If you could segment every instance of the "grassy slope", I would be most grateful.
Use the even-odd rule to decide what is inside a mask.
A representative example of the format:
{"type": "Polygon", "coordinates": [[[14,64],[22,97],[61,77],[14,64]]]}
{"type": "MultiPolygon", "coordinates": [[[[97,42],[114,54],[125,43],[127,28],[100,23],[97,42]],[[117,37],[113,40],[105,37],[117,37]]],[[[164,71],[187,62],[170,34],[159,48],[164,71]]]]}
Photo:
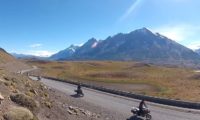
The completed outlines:
{"type": "MultiPolygon", "coordinates": [[[[43,75],[48,76],[61,78],[66,79],[71,79],[88,82],[99,83],[103,85],[108,85],[106,84],[112,85],[121,84],[121,88],[117,88],[126,90],[126,85],[140,85],[140,84],[145,85],[152,86],[155,88],[150,90],[145,88],[141,91],[139,93],[151,95],[155,96],[171,98],[176,99],[181,99],[195,101],[200,101],[200,74],[193,72],[195,71],[190,69],[176,68],[170,68],[150,65],[133,62],[114,62],[108,61],[100,62],[96,61],[80,62],[50,62],[34,61],[30,61],[26,63],[33,65],[35,65],[41,68],[43,75]]],[[[134,90],[131,92],[139,92],[134,90]]]]}

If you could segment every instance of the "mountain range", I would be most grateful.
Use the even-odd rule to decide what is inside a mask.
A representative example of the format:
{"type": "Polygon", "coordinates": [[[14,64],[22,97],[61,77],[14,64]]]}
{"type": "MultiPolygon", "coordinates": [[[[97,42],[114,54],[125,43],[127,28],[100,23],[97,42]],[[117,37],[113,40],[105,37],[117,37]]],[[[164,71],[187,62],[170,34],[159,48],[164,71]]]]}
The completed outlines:
{"type": "Polygon", "coordinates": [[[79,47],[80,46],[71,45],[71,46],[64,50],[62,50],[55,54],[49,57],[50,60],[65,60],[67,58],[73,57],[72,56],[76,51],[79,47]]]}
{"type": "Polygon", "coordinates": [[[86,43],[81,46],[72,45],[65,49],[58,52],[47,58],[29,55],[17,54],[11,54],[17,58],[24,59],[29,59],[52,60],[58,61],[71,60],[103,60],[126,61],[137,61],[151,63],[156,64],[188,66],[196,66],[200,68],[200,49],[195,51],[192,50],[158,33],[154,33],[146,28],[142,28],[133,31],[129,33],[119,33],[113,36],[109,36],[104,40],[98,40],[94,38],[89,39],[86,43]]]}
{"type": "Polygon", "coordinates": [[[97,40],[94,38],[89,39],[86,43],[81,46],[77,46],[71,45],[70,47],[55,54],[50,57],[51,60],[110,60],[131,61],[133,60],[138,61],[142,61],[151,63],[172,64],[185,64],[183,63],[190,64],[195,64],[199,63],[200,59],[200,55],[188,48],[158,33],[154,33],[149,30],[146,28],[140,28],[142,29],[138,29],[126,34],[122,33],[117,34],[111,37],[112,36],[110,36],[104,40],[97,40]]]}
{"type": "Polygon", "coordinates": [[[198,49],[196,50],[194,51],[200,55],[200,49],[198,49]]]}
{"type": "Polygon", "coordinates": [[[47,60],[50,58],[46,57],[43,57],[32,55],[23,54],[11,53],[11,55],[18,59],[34,59],[43,60],[47,60]]]}

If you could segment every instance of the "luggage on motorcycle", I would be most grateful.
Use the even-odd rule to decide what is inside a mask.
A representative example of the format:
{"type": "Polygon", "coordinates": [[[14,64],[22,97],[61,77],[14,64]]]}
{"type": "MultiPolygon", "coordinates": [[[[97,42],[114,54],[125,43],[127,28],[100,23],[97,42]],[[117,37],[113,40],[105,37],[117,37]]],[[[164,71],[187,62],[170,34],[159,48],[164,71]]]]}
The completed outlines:
{"type": "Polygon", "coordinates": [[[144,117],[147,119],[145,120],[151,120],[152,118],[151,113],[150,115],[150,110],[147,108],[145,108],[142,112],[142,114],[139,109],[140,108],[134,107],[132,107],[131,111],[134,115],[144,117]]]}

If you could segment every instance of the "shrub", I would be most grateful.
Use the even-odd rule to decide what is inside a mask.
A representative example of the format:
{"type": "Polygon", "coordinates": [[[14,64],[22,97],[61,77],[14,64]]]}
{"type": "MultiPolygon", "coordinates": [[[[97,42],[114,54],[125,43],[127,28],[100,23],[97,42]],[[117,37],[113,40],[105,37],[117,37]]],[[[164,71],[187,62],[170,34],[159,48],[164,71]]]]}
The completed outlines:
{"type": "Polygon", "coordinates": [[[31,111],[25,108],[21,107],[13,107],[9,110],[11,111],[9,111],[4,115],[4,119],[7,120],[33,120],[34,118],[34,117],[31,111]]]}
{"type": "Polygon", "coordinates": [[[49,108],[49,109],[53,107],[52,106],[51,102],[46,101],[45,103],[44,101],[45,106],[49,108]]]}
{"type": "Polygon", "coordinates": [[[22,94],[14,94],[16,95],[11,95],[10,97],[12,101],[20,105],[28,108],[33,111],[34,110],[39,107],[39,105],[37,101],[36,101],[32,98],[26,95],[22,94]]]}
{"type": "Polygon", "coordinates": [[[4,86],[10,86],[11,84],[12,83],[7,81],[3,83],[6,85],[4,86]]]}

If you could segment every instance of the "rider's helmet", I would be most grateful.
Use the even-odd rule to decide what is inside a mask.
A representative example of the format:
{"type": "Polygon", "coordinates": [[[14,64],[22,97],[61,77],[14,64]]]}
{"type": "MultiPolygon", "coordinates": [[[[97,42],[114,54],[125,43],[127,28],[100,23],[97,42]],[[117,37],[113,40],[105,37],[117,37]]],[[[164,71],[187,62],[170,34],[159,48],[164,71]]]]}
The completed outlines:
{"type": "Polygon", "coordinates": [[[143,98],[141,102],[144,103],[145,101],[143,98]]]}
{"type": "Polygon", "coordinates": [[[81,89],[81,85],[79,83],[78,88],[79,89],[81,89]]]}

